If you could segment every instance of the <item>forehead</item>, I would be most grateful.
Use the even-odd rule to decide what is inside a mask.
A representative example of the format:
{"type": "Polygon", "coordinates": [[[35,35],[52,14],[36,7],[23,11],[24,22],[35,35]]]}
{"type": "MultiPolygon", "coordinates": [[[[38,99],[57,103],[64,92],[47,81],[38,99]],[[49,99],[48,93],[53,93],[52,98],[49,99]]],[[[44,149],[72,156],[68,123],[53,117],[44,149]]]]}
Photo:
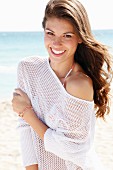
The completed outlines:
{"type": "Polygon", "coordinates": [[[46,22],[45,29],[51,29],[53,31],[62,31],[67,32],[72,31],[70,32],[75,32],[74,29],[74,28],[71,22],[65,19],[52,17],[53,18],[48,18],[46,22]]]}

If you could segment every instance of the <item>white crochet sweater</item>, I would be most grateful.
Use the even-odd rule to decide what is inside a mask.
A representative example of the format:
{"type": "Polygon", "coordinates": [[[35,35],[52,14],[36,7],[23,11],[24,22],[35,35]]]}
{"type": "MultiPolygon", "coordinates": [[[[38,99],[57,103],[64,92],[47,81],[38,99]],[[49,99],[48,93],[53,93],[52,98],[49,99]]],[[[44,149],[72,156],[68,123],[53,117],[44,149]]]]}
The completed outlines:
{"type": "Polygon", "coordinates": [[[65,90],[60,81],[54,72],[51,68],[49,64],[48,58],[30,57],[20,62],[18,68],[18,87],[22,89],[29,97],[32,103],[34,110],[37,115],[49,128],[45,133],[43,142],[31,127],[21,118],[19,118],[19,122],[18,129],[20,130],[21,142],[22,153],[24,166],[27,166],[38,163],[39,169],[40,170],[91,170],[95,169],[93,166],[91,147],[93,143],[95,123],[94,105],[94,101],[88,101],[75,97],[71,95],[65,90]]]}

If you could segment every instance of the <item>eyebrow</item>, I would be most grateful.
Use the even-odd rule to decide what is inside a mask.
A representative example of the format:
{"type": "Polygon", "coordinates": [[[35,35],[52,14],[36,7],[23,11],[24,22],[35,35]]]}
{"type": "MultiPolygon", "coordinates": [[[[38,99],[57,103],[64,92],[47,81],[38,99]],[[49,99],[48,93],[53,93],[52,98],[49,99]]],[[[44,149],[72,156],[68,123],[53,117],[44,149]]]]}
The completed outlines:
{"type": "MultiPolygon", "coordinates": [[[[64,32],[66,33],[62,33],[65,34],[76,34],[73,32],[64,32]]],[[[44,29],[47,31],[47,30],[53,32],[53,33],[55,32],[48,28],[44,29]]]]}
{"type": "Polygon", "coordinates": [[[44,29],[52,32],[55,32],[53,31],[52,30],[48,28],[44,29]]]}

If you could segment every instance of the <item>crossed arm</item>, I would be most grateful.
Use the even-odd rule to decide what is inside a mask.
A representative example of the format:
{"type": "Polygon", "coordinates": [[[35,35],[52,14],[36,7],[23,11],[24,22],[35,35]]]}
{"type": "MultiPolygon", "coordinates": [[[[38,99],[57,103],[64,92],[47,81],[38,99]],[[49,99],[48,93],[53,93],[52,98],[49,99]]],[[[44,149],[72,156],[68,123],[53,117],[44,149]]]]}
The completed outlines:
{"type": "MultiPolygon", "coordinates": [[[[42,121],[38,119],[38,118],[32,109],[28,109],[23,113],[23,117],[22,118],[36,131],[42,140],[44,139],[44,135],[46,131],[48,128],[42,121]]],[[[17,92],[14,94],[17,94],[13,96],[12,103],[13,110],[18,114],[24,110],[26,106],[31,106],[31,103],[28,97],[27,96],[22,90],[18,89],[14,91],[17,92]]],[[[38,170],[38,164],[36,164],[34,165],[26,166],[26,170],[38,170]]]]}
{"type": "MultiPolygon", "coordinates": [[[[72,149],[77,147],[78,147],[79,142],[80,141],[82,141],[82,143],[83,144],[79,145],[79,149],[80,151],[84,151],[84,155],[87,150],[89,150],[90,145],[89,147],[86,140],[88,133],[89,135],[90,120],[91,122],[90,117],[91,119],[90,113],[88,109],[90,107],[82,107],[84,108],[83,112],[87,113],[88,112],[90,114],[86,115],[85,115],[87,119],[86,118],[82,125],[81,123],[81,127],[78,132],[77,130],[76,132],[76,124],[73,122],[75,125],[75,134],[74,132],[75,137],[73,137],[73,139],[69,139],[67,135],[69,134],[66,134],[65,136],[66,131],[64,134],[58,133],[58,134],[47,126],[40,120],[38,118],[32,109],[25,110],[22,117],[35,131],[40,137],[41,139],[45,141],[45,146],[46,150],[55,154],[63,159],[70,161],[75,164],[82,166],[83,163],[78,161],[78,163],[76,157],[77,153],[79,154],[79,151],[77,152],[76,149],[74,150],[75,154],[73,153],[72,149]],[[62,151],[59,152],[59,147],[57,147],[57,151],[54,146],[57,146],[57,142],[54,138],[54,136],[57,136],[58,139],[61,138],[61,145],[59,146],[63,146],[62,151]],[[53,140],[52,147],[51,146],[50,140],[47,140],[52,136],[51,140],[52,139],[53,140]],[[74,147],[73,145],[71,148],[70,147],[71,141],[72,140],[76,142],[75,143],[73,142],[74,147]],[[80,132],[84,129],[84,128],[85,126],[85,133],[80,132]],[[81,133],[83,134],[82,139],[81,139],[80,135],[81,133]],[[67,145],[69,145],[69,148],[68,147],[67,149],[67,145]],[[66,150],[64,154],[64,152],[65,148],[66,150]],[[73,159],[72,161],[72,157],[73,155],[73,159]],[[71,149],[70,151],[69,149],[70,148],[71,149]],[[45,138],[46,140],[43,139],[45,138]],[[47,130],[47,134],[46,132],[47,130]],[[77,135],[76,133],[77,131],[77,135]],[[87,147],[88,146],[88,149],[87,147]]],[[[12,102],[13,110],[18,114],[23,111],[26,107],[27,106],[31,106],[31,103],[28,97],[22,90],[18,89],[15,91],[17,95],[14,96],[12,102]]],[[[32,165],[27,167],[26,166],[26,170],[38,170],[38,165],[32,165]]],[[[83,114],[80,109],[81,107],[77,108],[80,110],[81,115],[83,114]]],[[[72,122],[71,123],[72,125],[72,122]]],[[[69,131],[70,133],[70,130],[69,131]]]]}

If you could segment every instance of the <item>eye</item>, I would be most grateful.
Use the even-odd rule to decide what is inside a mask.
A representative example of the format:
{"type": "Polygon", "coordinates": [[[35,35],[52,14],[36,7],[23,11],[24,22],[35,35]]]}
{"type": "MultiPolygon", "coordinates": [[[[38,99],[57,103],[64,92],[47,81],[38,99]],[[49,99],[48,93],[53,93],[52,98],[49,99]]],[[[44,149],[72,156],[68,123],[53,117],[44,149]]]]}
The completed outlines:
{"type": "Polygon", "coordinates": [[[70,34],[64,34],[64,38],[72,38],[72,35],[70,34]]]}
{"type": "Polygon", "coordinates": [[[50,36],[54,36],[53,32],[49,31],[46,31],[46,34],[50,36]]]}

